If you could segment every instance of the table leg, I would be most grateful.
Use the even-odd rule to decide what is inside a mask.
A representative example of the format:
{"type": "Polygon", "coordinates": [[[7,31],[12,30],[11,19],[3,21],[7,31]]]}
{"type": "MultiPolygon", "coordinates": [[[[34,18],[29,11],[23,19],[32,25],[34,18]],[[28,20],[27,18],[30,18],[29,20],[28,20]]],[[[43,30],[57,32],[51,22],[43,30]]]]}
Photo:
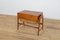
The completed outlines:
{"type": "Polygon", "coordinates": [[[19,17],[17,12],[17,30],[19,30],[19,17]]]}
{"type": "Polygon", "coordinates": [[[43,21],[44,23],[43,13],[42,15],[42,31],[43,29],[43,21]]]}
{"type": "Polygon", "coordinates": [[[40,26],[40,16],[38,19],[38,35],[39,37],[40,26]]]}

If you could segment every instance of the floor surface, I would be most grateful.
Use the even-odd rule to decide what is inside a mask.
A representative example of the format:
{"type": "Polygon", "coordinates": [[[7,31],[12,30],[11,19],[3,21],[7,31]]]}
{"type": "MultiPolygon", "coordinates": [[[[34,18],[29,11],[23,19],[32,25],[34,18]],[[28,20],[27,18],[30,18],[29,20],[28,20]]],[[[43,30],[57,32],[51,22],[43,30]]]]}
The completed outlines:
{"type": "Polygon", "coordinates": [[[16,16],[10,16],[4,15],[0,15],[0,40],[60,40],[60,21],[58,20],[45,19],[44,22],[44,30],[42,31],[41,29],[40,34],[41,35],[37,36],[37,29],[30,27],[21,25],[19,30],[15,29],[17,28],[17,26],[16,22],[17,24],[16,20],[16,16]]]}

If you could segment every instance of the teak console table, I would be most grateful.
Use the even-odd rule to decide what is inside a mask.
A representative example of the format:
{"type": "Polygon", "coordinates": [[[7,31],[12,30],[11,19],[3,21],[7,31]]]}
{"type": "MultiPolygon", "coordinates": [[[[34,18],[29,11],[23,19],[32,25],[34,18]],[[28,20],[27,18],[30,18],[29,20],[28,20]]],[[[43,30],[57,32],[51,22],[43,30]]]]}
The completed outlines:
{"type": "Polygon", "coordinates": [[[43,17],[43,12],[39,12],[33,11],[24,10],[22,11],[17,13],[17,30],[19,30],[19,24],[21,24],[25,25],[23,21],[23,23],[19,23],[20,19],[24,19],[29,21],[36,22],[38,23],[38,27],[33,27],[35,28],[39,29],[38,30],[37,34],[39,35],[40,27],[40,25],[42,25],[41,29],[43,30],[43,20],[44,20],[43,17]],[[40,22],[41,21],[42,21],[42,23],[40,22]],[[42,19],[42,20],[41,20],[41,19],[42,19]]]}

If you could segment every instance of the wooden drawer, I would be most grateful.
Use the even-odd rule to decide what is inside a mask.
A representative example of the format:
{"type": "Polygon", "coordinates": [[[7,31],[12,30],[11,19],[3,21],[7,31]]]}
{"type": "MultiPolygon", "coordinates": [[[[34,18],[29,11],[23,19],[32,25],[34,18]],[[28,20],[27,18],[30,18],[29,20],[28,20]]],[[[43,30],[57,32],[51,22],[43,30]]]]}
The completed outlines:
{"type": "Polygon", "coordinates": [[[35,16],[27,14],[20,13],[19,16],[20,19],[23,19],[33,21],[37,21],[38,17],[39,16],[35,16]]]}

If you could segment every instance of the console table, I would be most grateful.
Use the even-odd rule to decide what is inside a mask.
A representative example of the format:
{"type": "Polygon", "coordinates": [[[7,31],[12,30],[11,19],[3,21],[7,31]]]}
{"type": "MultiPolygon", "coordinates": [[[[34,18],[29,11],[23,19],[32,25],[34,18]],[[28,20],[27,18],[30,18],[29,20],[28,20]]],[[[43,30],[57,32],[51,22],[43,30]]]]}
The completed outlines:
{"type": "Polygon", "coordinates": [[[19,22],[21,18],[22,19],[34,22],[38,23],[38,27],[33,27],[38,29],[37,35],[39,35],[39,33],[40,29],[44,30],[43,29],[43,19],[44,21],[43,16],[43,12],[30,11],[28,10],[24,10],[22,11],[17,13],[17,30],[19,30],[19,24],[27,25],[23,23],[25,22],[21,23],[19,22]],[[40,28],[40,25],[42,25],[42,27],[40,28]],[[42,23],[40,22],[41,21],[42,21],[42,23]],[[41,20],[41,19],[42,19],[42,20],[41,20]]]}

